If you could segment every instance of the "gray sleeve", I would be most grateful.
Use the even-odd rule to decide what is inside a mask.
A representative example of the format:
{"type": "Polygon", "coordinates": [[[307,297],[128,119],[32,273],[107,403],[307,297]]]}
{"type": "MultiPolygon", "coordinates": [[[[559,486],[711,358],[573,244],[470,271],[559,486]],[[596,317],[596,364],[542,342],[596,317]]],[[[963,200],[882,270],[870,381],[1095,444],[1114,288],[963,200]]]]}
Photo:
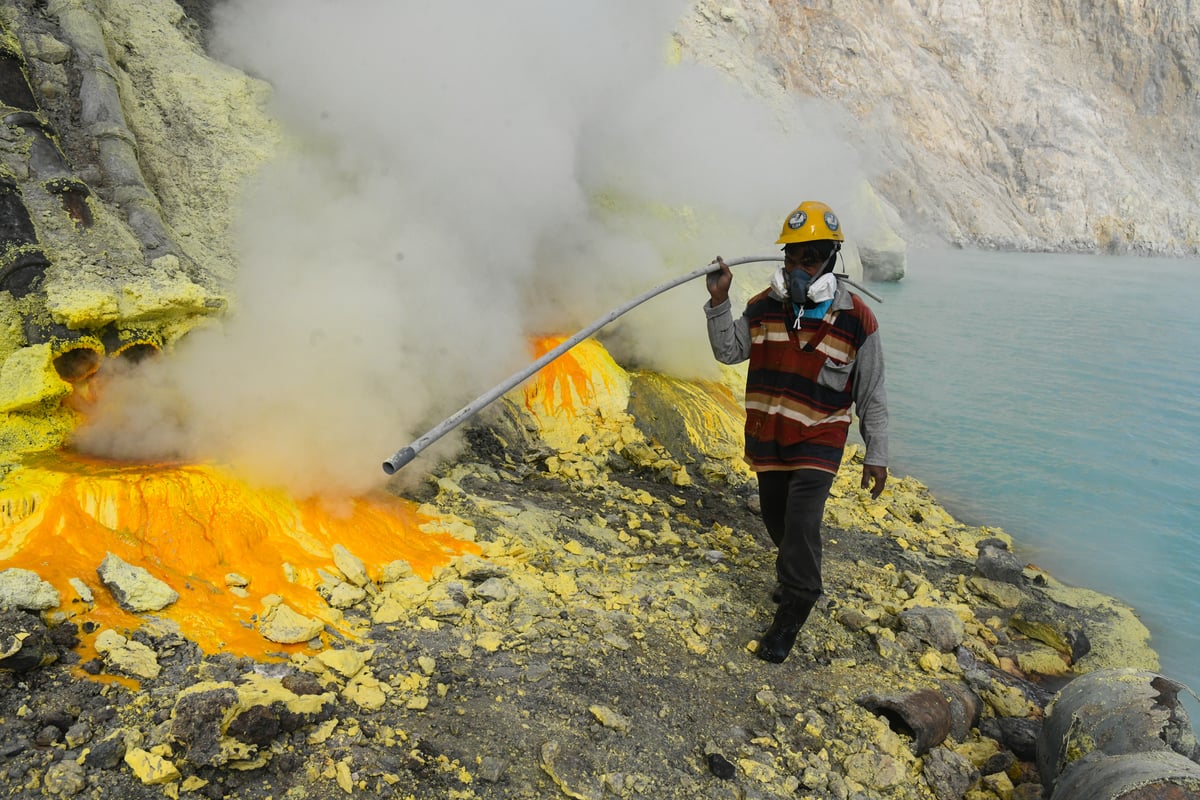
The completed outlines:
{"type": "Polygon", "coordinates": [[[866,446],[865,465],[888,466],[888,414],[884,375],[884,359],[879,335],[877,331],[870,335],[858,349],[856,359],[856,373],[853,386],[854,400],[860,423],[859,430],[866,446]]]}
{"type": "Polygon", "coordinates": [[[731,303],[728,299],[715,308],[711,306],[711,301],[705,303],[704,308],[707,318],[707,328],[710,343],[714,357],[720,362],[726,364],[736,364],[749,358],[750,346],[749,325],[744,316],[734,320],[731,311],[731,303]]]}

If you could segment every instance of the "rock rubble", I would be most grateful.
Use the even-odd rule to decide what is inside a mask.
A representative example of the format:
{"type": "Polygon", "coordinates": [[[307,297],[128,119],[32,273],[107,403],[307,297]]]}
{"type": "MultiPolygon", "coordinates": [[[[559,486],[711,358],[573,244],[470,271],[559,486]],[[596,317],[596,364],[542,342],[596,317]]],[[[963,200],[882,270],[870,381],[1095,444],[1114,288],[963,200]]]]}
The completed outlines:
{"type": "MultiPolygon", "coordinates": [[[[82,661],[72,649],[71,623],[46,611],[49,628],[31,611],[10,608],[3,617],[18,656],[1,674],[0,751],[18,797],[82,792],[84,796],[321,797],[342,793],[402,797],[873,797],[989,800],[1040,796],[1042,785],[1034,748],[1046,708],[1063,676],[1106,668],[1114,657],[1104,643],[1121,640],[1114,656],[1145,671],[1158,668],[1143,627],[1116,601],[1066,587],[1035,568],[996,571],[1015,552],[1003,531],[960,525],[914,480],[900,477],[877,504],[864,499],[851,479],[858,454],[852,448],[828,511],[828,591],[787,663],[765,666],[748,652],[768,618],[772,558],[742,482],[676,484],[669,446],[619,472],[583,443],[550,456],[544,447],[514,448],[449,465],[428,484],[426,504],[455,519],[482,551],[460,557],[426,582],[399,561],[362,585],[361,556],[337,548],[322,580],[364,590],[341,608],[352,635],[268,664],[201,652],[166,626],[101,634],[94,661],[82,661]],[[1097,644],[1084,653],[1071,643],[1072,630],[1097,644]],[[569,478],[550,461],[579,466],[569,478]]],[[[497,422],[476,440],[509,432],[497,422]]]]}

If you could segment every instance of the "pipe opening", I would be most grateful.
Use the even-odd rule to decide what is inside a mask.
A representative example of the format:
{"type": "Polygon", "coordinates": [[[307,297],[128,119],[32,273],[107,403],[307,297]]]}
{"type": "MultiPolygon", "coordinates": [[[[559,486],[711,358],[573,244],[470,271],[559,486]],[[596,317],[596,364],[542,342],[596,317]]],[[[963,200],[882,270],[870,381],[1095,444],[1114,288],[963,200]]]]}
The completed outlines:
{"type": "Polygon", "coordinates": [[[20,298],[36,290],[40,285],[46,270],[49,266],[49,262],[41,252],[36,250],[19,254],[7,265],[0,264],[0,291],[9,291],[14,298],[20,298]]]}
{"type": "Polygon", "coordinates": [[[876,713],[884,718],[893,732],[897,734],[914,740],[917,738],[917,734],[906,718],[897,710],[890,708],[882,708],[876,713]]]}
{"type": "Polygon", "coordinates": [[[144,342],[135,342],[127,345],[112,353],[112,357],[119,357],[127,361],[132,364],[138,364],[149,358],[156,356],[161,352],[155,344],[144,342]]]}
{"type": "Polygon", "coordinates": [[[14,181],[0,178],[0,246],[18,246],[34,244],[37,240],[36,233],[30,214],[24,203],[19,187],[14,181]]]}
{"type": "Polygon", "coordinates": [[[47,182],[46,187],[47,191],[59,197],[64,210],[76,224],[85,228],[90,228],[94,222],[94,217],[87,200],[91,193],[89,188],[80,181],[68,179],[57,179],[47,182]]]}
{"type": "Polygon", "coordinates": [[[38,106],[25,73],[22,59],[12,52],[5,50],[0,50],[0,105],[6,105],[10,107],[25,110],[36,110],[38,106]]]}
{"type": "Polygon", "coordinates": [[[79,383],[89,378],[98,371],[101,361],[101,355],[91,348],[83,347],[78,347],[66,351],[55,358],[53,363],[56,371],[62,379],[70,383],[79,383]]]}

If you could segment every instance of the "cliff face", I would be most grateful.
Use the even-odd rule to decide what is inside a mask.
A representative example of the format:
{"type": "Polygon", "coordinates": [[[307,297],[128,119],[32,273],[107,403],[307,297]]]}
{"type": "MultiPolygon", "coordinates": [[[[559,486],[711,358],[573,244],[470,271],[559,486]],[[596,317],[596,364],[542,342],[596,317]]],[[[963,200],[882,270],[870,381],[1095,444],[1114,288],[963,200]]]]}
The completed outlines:
{"type": "Polygon", "coordinates": [[[866,159],[867,179],[907,224],[907,236],[932,231],[953,242],[1000,248],[1182,254],[1200,251],[1200,197],[1193,182],[1200,164],[1195,134],[1200,117],[1200,7],[1187,1],[1165,2],[1054,0],[1044,3],[920,0],[891,3],[742,0],[697,3],[679,28],[683,50],[698,60],[714,63],[775,102],[798,96],[823,98],[849,115],[848,130],[866,159]]]}

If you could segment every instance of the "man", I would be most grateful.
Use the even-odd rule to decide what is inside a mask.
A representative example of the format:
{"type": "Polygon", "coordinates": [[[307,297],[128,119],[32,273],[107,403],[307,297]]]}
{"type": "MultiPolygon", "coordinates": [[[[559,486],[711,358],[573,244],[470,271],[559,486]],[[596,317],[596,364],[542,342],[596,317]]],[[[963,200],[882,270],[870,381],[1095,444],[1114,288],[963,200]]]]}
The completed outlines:
{"type": "Polygon", "coordinates": [[[820,526],[828,494],[840,464],[854,404],[866,449],[861,485],[877,499],[887,480],[887,413],[883,359],[877,321],[870,308],[832,274],[844,237],[837,215],[824,203],[805,201],[786,218],[777,244],[784,244],[784,267],[775,274],[771,287],[752,298],[739,320],[732,317],[728,292],[733,280],[730,269],[719,256],[706,282],[711,297],[705,307],[710,342],[716,359],[731,365],[749,359],[746,392],[745,458],[757,475],[764,524],[778,550],[776,563],[778,608],[772,624],[757,646],[757,657],[776,664],[785,660],[822,591],[820,526]]]}

